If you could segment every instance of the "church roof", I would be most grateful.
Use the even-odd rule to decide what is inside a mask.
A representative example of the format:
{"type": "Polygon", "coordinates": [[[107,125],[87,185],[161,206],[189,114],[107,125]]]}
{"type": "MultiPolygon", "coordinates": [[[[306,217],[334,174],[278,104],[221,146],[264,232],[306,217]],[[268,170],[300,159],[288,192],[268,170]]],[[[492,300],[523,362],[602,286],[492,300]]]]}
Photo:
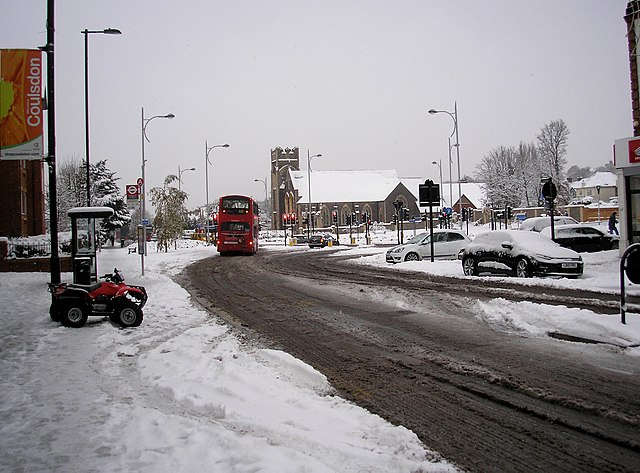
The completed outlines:
{"type": "MultiPolygon", "coordinates": [[[[328,171],[312,170],[310,177],[312,203],[335,202],[375,202],[384,201],[401,182],[395,170],[334,170],[328,171]]],[[[291,181],[299,196],[298,204],[305,204],[309,202],[308,196],[309,192],[309,177],[306,170],[293,170],[289,170],[291,181]]]]}

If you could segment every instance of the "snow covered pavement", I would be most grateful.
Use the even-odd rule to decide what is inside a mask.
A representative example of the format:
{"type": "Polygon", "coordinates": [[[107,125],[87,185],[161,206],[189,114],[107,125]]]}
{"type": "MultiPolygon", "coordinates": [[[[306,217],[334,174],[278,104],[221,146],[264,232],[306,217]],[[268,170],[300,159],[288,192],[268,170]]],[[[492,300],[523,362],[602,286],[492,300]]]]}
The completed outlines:
{"type": "MultiPolygon", "coordinates": [[[[211,249],[197,247],[164,253],[148,253],[145,276],[141,278],[138,255],[129,255],[126,249],[108,248],[99,253],[99,272],[103,274],[118,266],[130,283],[144,285],[150,295],[143,324],[135,329],[122,329],[101,318],[92,318],[82,329],[68,329],[48,319],[49,294],[45,290],[50,275],[39,273],[0,273],[3,330],[0,334],[0,471],[167,472],[410,472],[455,471],[454,467],[425,448],[411,431],[394,425],[332,394],[325,376],[284,352],[263,349],[243,340],[215,318],[193,306],[187,293],[170,279],[189,262],[211,254],[211,249]]],[[[70,274],[63,274],[63,280],[71,280],[70,274]]]]}

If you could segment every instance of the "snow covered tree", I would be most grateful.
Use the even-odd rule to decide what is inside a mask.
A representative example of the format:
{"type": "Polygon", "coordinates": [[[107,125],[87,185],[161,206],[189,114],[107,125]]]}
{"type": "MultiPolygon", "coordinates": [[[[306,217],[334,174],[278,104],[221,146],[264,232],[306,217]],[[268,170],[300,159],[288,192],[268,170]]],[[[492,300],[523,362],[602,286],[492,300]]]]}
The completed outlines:
{"type": "Polygon", "coordinates": [[[511,206],[518,206],[521,200],[520,187],[520,176],[518,172],[518,165],[516,148],[501,146],[490,151],[483,159],[478,166],[477,171],[478,180],[483,183],[482,186],[486,196],[486,200],[485,204],[495,208],[503,208],[508,205],[511,206]]]}
{"type": "MultiPolygon", "coordinates": [[[[58,210],[57,214],[59,231],[70,231],[70,219],[67,212],[72,208],[86,205],[86,169],[83,164],[83,161],[76,159],[68,159],[61,161],[57,167],[57,198],[58,210]]],[[[50,199],[47,194],[47,201],[50,199]]]]}
{"type": "Polygon", "coordinates": [[[150,190],[151,202],[157,211],[153,221],[153,227],[157,237],[157,242],[158,248],[163,248],[166,253],[170,244],[175,244],[177,240],[182,236],[187,212],[184,204],[187,199],[188,194],[170,185],[178,179],[176,175],[168,175],[165,179],[163,187],[157,187],[150,190]]]}
{"type": "Polygon", "coordinates": [[[101,160],[94,164],[90,165],[91,173],[90,172],[92,190],[91,195],[91,201],[92,205],[109,207],[114,210],[114,215],[101,221],[100,227],[100,238],[103,243],[113,236],[116,229],[127,225],[131,220],[131,216],[119,188],[116,183],[120,178],[115,178],[115,172],[109,170],[106,165],[107,160],[101,160]]]}
{"type": "Polygon", "coordinates": [[[519,189],[520,199],[519,206],[524,206],[528,207],[537,205],[540,194],[540,185],[542,174],[540,158],[537,148],[533,143],[520,142],[515,154],[517,172],[516,176],[519,183],[519,189]]]}

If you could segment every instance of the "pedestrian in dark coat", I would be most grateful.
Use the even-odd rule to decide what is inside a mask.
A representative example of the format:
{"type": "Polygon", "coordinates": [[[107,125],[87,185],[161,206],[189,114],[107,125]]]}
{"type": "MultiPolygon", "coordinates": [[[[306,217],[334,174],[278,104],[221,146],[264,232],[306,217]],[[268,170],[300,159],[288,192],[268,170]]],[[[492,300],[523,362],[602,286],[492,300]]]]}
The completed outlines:
{"type": "Polygon", "coordinates": [[[609,219],[608,224],[609,234],[613,234],[615,232],[616,235],[620,235],[616,226],[618,222],[618,221],[616,217],[617,213],[614,211],[611,215],[609,219]]]}

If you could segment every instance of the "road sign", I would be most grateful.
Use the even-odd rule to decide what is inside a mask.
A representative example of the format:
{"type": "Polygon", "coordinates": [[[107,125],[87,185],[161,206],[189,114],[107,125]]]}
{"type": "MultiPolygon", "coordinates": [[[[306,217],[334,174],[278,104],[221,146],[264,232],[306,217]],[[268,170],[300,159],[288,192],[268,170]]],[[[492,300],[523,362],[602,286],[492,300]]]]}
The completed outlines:
{"type": "Polygon", "coordinates": [[[440,205],[440,188],[439,184],[435,184],[430,180],[426,180],[424,185],[420,184],[419,187],[419,204],[421,207],[430,206],[428,205],[436,206],[440,205]]]}
{"type": "Polygon", "coordinates": [[[139,198],[139,187],[134,184],[130,184],[126,186],[126,196],[128,201],[134,200],[138,200],[139,198]]]}

